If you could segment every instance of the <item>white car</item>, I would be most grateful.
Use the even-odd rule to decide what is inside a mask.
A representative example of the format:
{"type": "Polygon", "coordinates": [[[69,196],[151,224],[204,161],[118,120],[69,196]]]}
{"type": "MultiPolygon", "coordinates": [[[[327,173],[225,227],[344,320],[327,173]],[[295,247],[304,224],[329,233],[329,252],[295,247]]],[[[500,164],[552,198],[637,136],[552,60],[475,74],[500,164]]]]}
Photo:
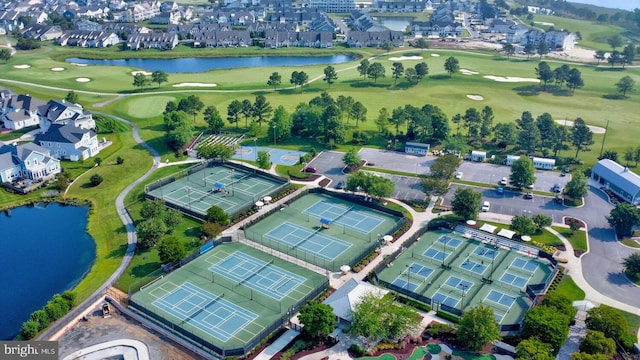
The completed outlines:
{"type": "Polygon", "coordinates": [[[463,172],[457,172],[455,175],[455,179],[461,179],[463,175],[463,172]]]}
{"type": "Polygon", "coordinates": [[[490,205],[489,201],[484,201],[481,207],[481,211],[484,212],[488,212],[490,209],[490,205]]]}
{"type": "Polygon", "coordinates": [[[505,177],[503,177],[499,182],[500,185],[507,185],[508,181],[509,180],[505,177]]]}

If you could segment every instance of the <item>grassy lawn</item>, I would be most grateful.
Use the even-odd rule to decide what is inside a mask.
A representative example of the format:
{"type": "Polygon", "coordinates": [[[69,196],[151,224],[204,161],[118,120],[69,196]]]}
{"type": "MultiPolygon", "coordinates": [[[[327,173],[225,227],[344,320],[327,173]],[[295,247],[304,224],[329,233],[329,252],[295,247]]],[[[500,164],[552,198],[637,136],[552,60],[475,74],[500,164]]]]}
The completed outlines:
{"type": "Polygon", "coordinates": [[[18,138],[32,130],[38,129],[38,126],[33,126],[29,127],[5,133],[0,134],[0,141],[10,141],[18,138]]]}
{"type": "Polygon", "coordinates": [[[570,276],[564,276],[562,280],[558,286],[555,290],[559,294],[563,295],[572,301],[581,300],[585,299],[585,292],[577,286],[570,276]]]}
{"type": "Polygon", "coordinates": [[[636,248],[640,248],[640,243],[637,243],[639,242],[635,240],[630,238],[623,238],[620,242],[625,245],[631,247],[636,248]]]}
{"type": "Polygon", "coordinates": [[[553,229],[557,231],[566,238],[568,239],[572,246],[576,250],[581,250],[585,252],[588,251],[588,247],[586,235],[586,231],[580,230],[576,231],[572,236],[571,231],[569,228],[557,226],[552,226],[553,229]]]}
{"type": "MultiPolygon", "coordinates": [[[[538,233],[531,235],[532,242],[538,243],[544,245],[551,246],[562,245],[561,240],[547,230],[543,229],[540,233],[538,233]]],[[[485,223],[487,223],[498,227],[499,228],[510,228],[510,224],[504,224],[495,222],[485,221],[478,221],[478,227],[485,223]]],[[[519,242],[514,239],[513,241],[519,242]]]]}

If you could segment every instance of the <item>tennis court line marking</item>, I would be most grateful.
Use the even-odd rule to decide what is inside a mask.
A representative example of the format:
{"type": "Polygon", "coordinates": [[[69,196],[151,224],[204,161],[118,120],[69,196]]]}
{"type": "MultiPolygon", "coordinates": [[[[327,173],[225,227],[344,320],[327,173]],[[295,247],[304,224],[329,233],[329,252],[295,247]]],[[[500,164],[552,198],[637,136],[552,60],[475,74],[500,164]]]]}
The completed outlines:
{"type": "Polygon", "coordinates": [[[321,234],[320,229],[314,232],[296,224],[285,221],[276,227],[271,229],[268,233],[264,234],[264,236],[275,241],[289,246],[293,248],[298,248],[299,247],[306,252],[317,256],[329,261],[333,261],[353,245],[353,244],[346,242],[328,235],[321,234]],[[327,248],[335,248],[338,246],[344,248],[332,257],[323,253],[327,248]],[[280,236],[271,233],[276,232],[283,227],[285,228],[289,227],[289,232],[280,236]],[[319,249],[314,250],[303,247],[307,243],[317,245],[319,249]],[[285,241],[286,238],[300,239],[296,244],[291,244],[285,241]],[[316,241],[315,237],[327,240],[330,240],[324,244],[316,241]],[[304,237],[301,238],[293,233],[298,232],[304,232],[304,237]]]}
{"type": "Polygon", "coordinates": [[[338,224],[346,226],[359,232],[367,234],[372,232],[376,228],[386,220],[378,216],[369,214],[355,209],[356,205],[348,207],[348,206],[340,204],[333,204],[329,203],[324,200],[321,200],[304,209],[302,213],[305,214],[320,218],[326,218],[338,224]],[[373,219],[377,224],[367,231],[358,226],[369,219],[373,219]],[[323,209],[319,213],[309,210],[316,207],[319,207],[323,209]],[[351,217],[352,213],[361,217],[360,219],[351,217]],[[336,208],[340,210],[337,213],[332,210],[336,208]],[[347,222],[341,220],[351,220],[347,222]],[[348,209],[345,212],[344,208],[348,209]],[[327,216],[329,213],[331,217],[327,216]]]}

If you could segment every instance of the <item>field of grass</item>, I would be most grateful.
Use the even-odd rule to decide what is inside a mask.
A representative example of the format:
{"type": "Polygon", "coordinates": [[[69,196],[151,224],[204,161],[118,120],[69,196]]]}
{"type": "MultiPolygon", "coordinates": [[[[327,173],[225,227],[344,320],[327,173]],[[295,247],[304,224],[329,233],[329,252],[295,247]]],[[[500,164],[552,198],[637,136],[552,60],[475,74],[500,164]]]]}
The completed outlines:
{"type": "Polygon", "coordinates": [[[557,226],[552,226],[553,229],[557,231],[567,239],[575,250],[580,250],[585,252],[588,251],[588,247],[586,235],[586,231],[580,230],[576,231],[572,236],[570,228],[568,228],[557,226]]]}

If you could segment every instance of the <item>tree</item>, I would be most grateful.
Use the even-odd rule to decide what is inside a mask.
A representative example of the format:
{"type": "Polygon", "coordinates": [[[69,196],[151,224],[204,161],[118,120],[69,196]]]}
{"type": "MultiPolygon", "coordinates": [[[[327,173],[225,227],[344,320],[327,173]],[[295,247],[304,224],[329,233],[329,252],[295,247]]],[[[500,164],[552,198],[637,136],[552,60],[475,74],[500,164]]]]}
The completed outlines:
{"type": "Polygon", "coordinates": [[[147,249],[151,248],[157,244],[158,242],[166,232],[166,227],[163,221],[159,218],[150,218],[143,221],[136,225],[136,231],[138,238],[138,243],[142,248],[147,249]]]}
{"type": "Polygon", "coordinates": [[[181,99],[178,103],[177,109],[183,111],[188,114],[193,116],[193,122],[195,122],[195,118],[198,113],[204,108],[204,104],[197,95],[190,95],[186,98],[181,99]]]}
{"type": "Polygon", "coordinates": [[[255,99],[252,109],[252,116],[256,118],[256,120],[260,126],[265,118],[269,117],[272,113],[273,109],[268,101],[264,95],[258,95],[255,99]]]}
{"type": "Polygon", "coordinates": [[[617,203],[616,208],[612,209],[607,219],[609,223],[615,230],[619,237],[631,236],[632,232],[632,228],[640,223],[640,211],[633,205],[625,202],[617,203]]]}
{"type": "Polygon", "coordinates": [[[623,63],[623,59],[621,53],[617,51],[612,51],[607,59],[607,61],[611,66],[612,68],[615,64],[619,63],[623,63]]]}
{"type": "Polygon", "coordinates": [[[381,46],[381,48],[387,52],[387,53],[394,49],[395,45],[394,47],[394,43],[388,40],[384,42],[383,42],[381,46]]]}
{"type": "Polygon", "coordinates": [[[339,95],[336,99],[335,104],[336,102],[336,104],[340,110],[340,114],[344,119],[344,114],[347,113],[347,123],[349,122],[350,116],[349,112],[350,110],[353,106],[355,102],[355,100],[350,96],[339,95]]]}
{"type": "Polygon", "coordinates": [[[9,49],[3,48],[4,49],[0,49],[0,60],[4,61],[6,63],[11,59],[12,55],[11,56],[11,52],[9,49]]]}
{"type": "Polygon", "coordinates": [[[622,46],[624,41],[621,35],[619,34],[615,34],[607,38],[607,42],[614,52],[618,47],[622,46]]]}
{"type": "Polygon", "coordinates": [[[244,99],[241,103],[242,106],[240,112],[244,117],[245,119],[245,129],[248,128],[248,121],[249,117],[252,117],[253,113],[253,105],[249,99],[244,99]]]}
{"type": "Polygon", "coordinates": [[[165,224],[169,233],[173,232],[174,228],[180,224],[182,220],[182,216],[181,215],[178,211],[170,209],[165,209],[163,216],[162,214],[162,219],[165,224]]]}
{"type": "Polygon", "coordinates": [[[221,208],[219,206],[213,205],[207,211],[205,218],[207,222],[215,223],[219,224],[223,226],[229,224],[229,218],[226,212],[221,208]]]}
{"type": "Polygon", "coordinates": [[[515,124],[510,122],[511,123],[501,123],[497,124],[494,128],[494,137],[497,142],[499,147],[504,148],[510,145],[514,145],[516,143],[518,136],[518,130],[515,124]]]}
{"type": "Polygon", "coordinates": [[[395,339],[407,334],[416,328],[419,324],[419,317],[416,311],[412,308],[406,305],[395,302],[391,294],[385,294],[376,291],[372,291],[362,296],[359,303],[355,304],[355,310],[351,312],[353,318],[349,332],[358,336],[362,336],[374,339],[395,339]]]}
{"type": "Polygon", "coordinates": [[[365,77],[368,76],[369,72],[368,72],[370,65],[370,63],[368,59],[365,59],[361,61],[357,68],[357,70],[361,76],[365,77]]]}
{"type": "Polygon", "coordinates": [[[622,93],[623,96],[626,96],[626,93],[629,92],[635,91],[635,80],[629,76],[628,75],[623,77],[615,84],[615,85],[619,93],[622,93]]]}
{"type": "Polygon", "coordinates": [[[336,317],[333,312],[333,308],[329,305],[316,301],[311,301],[300,308],[298,318],[301,324],[304,325],[304,332],[308,333],[310,337],[314,339],[318,338],[323,339],[333,332],[333,331],[337,325],[336,317]]]}
{"type": "Polygon", "coordinates": [[[630,340],[629,337],[628,327],[626,319],[615,309],[605,305],[600,305],[587,311],[588,316],[585,322],[588,329],[602,332],[608,338],[610,338],[620,343],[623,347],[628,348],[632,347],[636,337],[632,335],[630,340]]]}
{"type": "Polygon", "coordinates": [[[553,142],[553,129],[557,125],[550,113],[544,113],[537,117],[535,122],[540,134],[540,144],[543,149],[548,149],[552,148],[553,142]]]}
{"type": "Polygon", "coordinates": [[[603,50],[597,50],[596,52],[595,50],[594,58],[597,59],[597,66],[603,60],[605,60],[606,56],[606,52],[603,50]]]}
{"type": "Polygon", "coordinates": [[[577,309],[572,305],[572,301],[568,298],[557,291],[549,291],[545,296],[542,302],[542,305],[551,307],[556,309],[560,313],[567,315],[571,320],[575,317],[577,313],[577,309]]]}
{"type": "Polygon", "coordinates": [[[288,139],[291,135],[291,131],[293,124],[292,117],[285,108],[283,105],[279,105],[275,110],[272,118],[269,123],[271,133],[272,137],[275,134],[276,139],[288,139]]]}
{"type": "Polygon", "coordinates": [[[136,87],[143,89],[150,83],[150,79],[142,73],[136,73],[136,75],[134,75],[133,82],[133,86],[136,87]]]}
{"type": "Polygon", "coordinates": [[[415,68],[416,76],[418,77],[418,81],[421,81],[427,74],[428,76],[429,70],[428,66],[425,62],[421,62],[421,63],[416,64],[414,68],[415,68]]]}
{"type": "Polygon", "coordinates": [[[415,45],[417,48],[421,49],[421,53],[422,53],[424,49],[428,49],[429,48],[429,44],[427,40],[425,38],[421,37],[416,40],[415,45]]]}
{"type": "Polygon", "coordinates": [[[72,90],[70,91],[69,91],[65,97],[65,101],[75,104],[78,103],[78,99],[79,99],[78,95],[72,90]]]}
{"type": "Polygon", "coordinates": [[[395,186],[393,182],[390,179],[379,176],[374,175],[370,175],[371,179],[369,182],[369,186],[365,189],[367,194],[372,197],[379,199],[389,197],[394,192],[395,186]]]}
{"type": "Polygon", "coordinates": [[[349,117],[355,118],[356,122],[356,129],[359,125],[359,121],[366,121],[367,109],[360,101],[356,101],[352,106],[349,111],[349,117]]]}
{"type": "Polygon", "coordinates": [[[602,354],[612,356],[616,353],[616,345],[614,340],[610,338],[605,337],[604,333],[600,331],[591,330],[587,330],[586,336],[581,340],[579,348],[580,352],[591,354],[593,355],[598,354],[602,354]]]}
{"type": "Polygon", "coordinates": [[[394,87],[396,84],[397,79],[401,77],[403,75],[404,71],[404,66],[399,62],[394,62],[392,65],[392,76],[394,80],[394,87]]]}
{"type": "Polygon", "coordinates": [[[537,52],[540,57],[540,59],[545,55],[549,53],[549,46],[547,42],[543,39],[539,42],[539,43],[536,50],[537,50],[537,52]]]}
{"type": "Polygon", "coordinates": [[[455,73],[459,71],[460,68],[458,59],[454,57],[450,57],[445,60],[444,66],[444,70],[448,72],[450,77],[455,73]]]}
{"type": "Polygon", "coordinates": [[[90,182],[92,186],[96,186],[100,185],[103,181],[104,180],[102,176],[98,174],[95,174],[90,177],[90,182]]]}
{"type": "Polygon", "coordinates": [[[499,328],[495,318],[493,309],[489,306],[478,304],[478,305],[464,312],[457,329],[456,336],[459,343],[464,345],[467,349],[477,352],[484,348],[485,345],[501,338],[499,328]]]}
{"type": "Polygon", "coordinates": [[[176,237],[171,236],[163,239],[159,242],[158,252],[160,259],[161,264],[165,264],[180,260],[186,256],[186,250],[183,243],[179,241],[176,237]]]}
{"type": "Polygon", "coordinates": [[[610,360],[611,358],[612,357],[602,354],[590,354],[578,352],[570,354],[570,360],[610,360]]]}
{"type": "Polygon", "coordinates": [[[405,124],[407,119],[406,116],[407,115],[402,107],[397,107],[392,110],[392,114],[390,118],[389,117],[389,122],[393,125],[394,125],[396,131],[395,132],[396,136],[398,136],[399,132],[399,128],[404,124],[405,124]]]}
{"type": "Polygon", "coordinates": [[[227,119],[229,123],[235,123],[237,128],[239,127],[239,117],[241,113],[242,108],[242,104],[239,100],[235,99],[230,102],[227,108],[227,119]]]}
{"type": "Polygon", "coordinates": [[[622,54],[622,62],[623,68],[624,68],[626,64],[632,64],[634,60],[637,53],[637,50],[634,44],[629,44],[623,49],[622,54]]]}
{"type": "Polygon", "coordinates": [[[583,174],[578,172],[573,175],[571,180],[566,184],[564,191],[565,193],[572,198],[577,199],[587,196],[588,192],[588,185],[587,178],[583,174]]]}
{"type": "Polygon", "coordinates": [[[549,344],[551,347],[551,353],[555,356],[558,352],[561,346],[565,341],[568,335],[570,319],[567,315],[560,313],[554,308],[541,305],[534,307],[525,314],[523,323],[522,338],[527,339],[532,337],[536,337],[542,342],[549,344]]]}
{"type": "Polygon", "coordinates": [[[554,76],[554,74],[547,62],[543,61],[539,63],[537,68],[535,69],[536,71],[537,78],[543,82],[543,91],[546,91],[546,87],[548,83],[549,82],[553,80],[554,76]]]}
{"type": "Polygon", "coordinates": [[[377,62],[370,65],[367,70],[367,76],[370,78],[374,79],[374,83],[376,83],[378,78],[384,78],[385,76],[385,70],[384,66],[380,63],[377,63],[377,62]]]}
{"type": "Polygon", "coordinates": [[[536,45],[530,42],[526,44],[523,50],[524,52],[527,56],[527,60],[529,60],[531,56],[536,54],[537,50],[536,45]]]}
{"type": "Polygon", "coordinates": [[[444,196],[448,192],[449,188],[449,181],[445,180],[432,176],[426,176],[419,181],[422,187],[423,192],[428,196],[444,196]]]}
{"type": "Polygon", "coordinates": [[[301,92],[303,86],[308,80],[308,74],[303,71],[293,71],[291,76],[290,83],[294,84],[294,89],[298,86],[302,87],[301,88],[301,92]]]}
{"type": "Polygon", "coordinates": [[[123,157],[119,156],[118,156],[116,160],[116,162],[118,165],[122,165],[124,163],[125,159],[123,157]]]}
{"type": "Polygon", "coordinates": [[[327,82],[329,88],[331,87],[331,83],[332,85],[338,78],[337,72],[333,66],[329,65],[324,70],[324,77],[323,81],[327,82]]]}
{"type": "Polygon", "coordinates": [[[533,234],[536,230],[536,226],[530,217],[528,217],[525,215],[514,215],[512,219],[510,227],[515,231],[522,236],[523,235],[529,235],[533,234]]]}
{"type": "Polygon", "coordinates": [[[280,85],[282,80],[282,79],[281,75],[277,72],[273,72],[270,76],[267,82],[268,87],[269,86],[273,86],[274,90],[276,90],[278,85],[280,85]]]}
{"type": "Polygon", "coordinates": [[[447,154],[447,155],[436,158],[433,162],[430,168],[430,175],[439,179],[446,180],[450,180],[453,176],[456,170],[461,162],[460,158],[452,154],[447,154]]]}
{"type": "Polygon", "coordinates": [[[50,319],[48,314],[47,313],[44,309],[39,309],[41,310],[34,311],[30,316],[30,320],[33,321],[37,322],[39,324],[38,329],[38,331],[42,330],[49,326],[50,322],[51,324],[51,319],[50,319]]]}
{"type": "Polygon", "coordinates": [[[157,199],[155,200],[145,200],[142,205],[140,212],[140,216],[145,220],[153,218],[161,218],[166,210],[166,208],[162,200],[157,199]]]}
{"type": "Polygon", "coordinates": [[[556,358],[551,355],[551,345],[548,344],[541,341],[535,337],[531,337],[531,338],[523,340],[516,346],[516,360],[553,360],[556,358]]]}
{"type": "Polygon", "coordinates": [[[461,187],[456,190],[452,203],[453,212],[457,215],[466,220],[475,220],[479,212],[482,195],[481,193],[470,188],[463,188],[461,187]]]}
{"type": "Polygon", "coordinates": [[[201,229],[201,231],[204,236],[206,236],[207,239],[211,239],[216,237],[222,232],[222,228],[219,223],[214,223],[206,221],[202,224],[201,229]]]}
{"type": "Polygon", "coordinates": [[[151,82],[157,83],[159,88],[160,87],[161,83],[169,81],[168,80],[168,74],[161,70],[157,70],[152,72],[151,77],[151,82]]]}
{"type": "Polygon", "coordinates": [[[94,163],[96,166],[100,166],[103,161],[101,157],[95,157],[94,159],[94,163]]]}
{"type": "Polygon", "coordinates": [[[203,113],[204,119],[208,125],[208,130],[212,133],[216,133],[220,131],[224,126],[224,122],[219,112],[215,106],[208,106],[203,113]]]}
{"type": "Polygon", "coordinates": [[[478,137],[482,122],[482,118],[480,113],[477,109],[472,107],[467,109],[463,117],[464,123],[464,127],[467,127],[468,131],[467,136],[473,138],[478,137]]]}
{"type": "Polygon", "coordinates": [[[23,338],[27,340],[34,338],[37,334],[38,332],[39,326],[38,322],[32,320],[28,320],[22,324],[21,331],[20,333],[22,337],[23,338]]]}
{"type": "Polygon", "coordinates": [[[540,230],[544,228],[545,227],[551,226],[552,222],[552,218],[544,214],[540,213],[541,214],[537,214],[532,217],[532,220],[536,227],[540,230]]]}
{"type": "Polygon", "coordinates": [[[172,130],[168,131],[167,136],[167,143],[174,151],[178,151],[191,140],[192,136],[192,130],[190,125],[186,124],[181,124],[181,125],[172,130]]]}
{"type": "Polygon", "coordinates": [[[623,266],[625,267],[625,270],[632,274],[635,274],[640,273],[640,252],[630,254],[627,258],[625,258],[623,262],[623,266]]]}
{"type": "Polygon", "coordinates": [[[263,169],[269,169],[271,166],[270,156],[268,151],[258,151],[257,158],[257,162],[259,167],[263,169]]]}
{"type": "Polygon", "coordinates": [[[577,158],[580,151],[584,149],[587,146],[593,144],[593,134],[582,118],[577,118],[574,123],[572,130],[572,145],[575,145],[576,151],[575,158],[577,158]]]}
{"type": "Polygon", "coordinates": [[[584,86],[584,82],[582,78],[581,79],[581,74],[579,70],[575,68],[571,69],[568,75],[567,81],[567,85],[571,91],[572,93],[576,88],[580,88],[584,86]]]}
{"type": "Polygon", "coordinates": [[[558,157],[558,151],[568,149],[566,143],[569,139],[569,133],[566,127],[558,124],[557,124],[553,128],[550,141],[552,146],[552,149],[554,153],[554,157],[558,157]]]}
{"type": "Polygon", "coordinates": [[[349,168],[353,168],[359,166],[362,160],[358,153],[358,152],[355,148],[351,148],[350,150],[346,152],[342,159],[342,160],[349,168]]]}
{"type": "Polygon", "coordinates": [[[508,59],[515,54],[515,48],[512,43],[507,43],[503,45],[502,50],[508,58],[508,59]]]}
{"type": "Polygon", "coordinates": [[[481,118],[480,137],[483,141],[487,137],[491,135],[491,133],[493,126],[494,114],[492,108],[486,105],[481,112],[481,118]]]}
{"type": "Polygon", "coordinates": [[[387,131],[387,127],[389,123],[390,116],[387,109],[384,107],[379,110],[378,117],[376,117],[375,123],[378,130],[381,134],[383,134],[387,131]]]}
{"type": "Polygon", "coordinates": [[[514,187],[520,189],[535,183],[535,169],[532,161],[529,157],[525,156],[521,156],[518,160],[514,161],[511,167],[510,184],[514,187]]]}

